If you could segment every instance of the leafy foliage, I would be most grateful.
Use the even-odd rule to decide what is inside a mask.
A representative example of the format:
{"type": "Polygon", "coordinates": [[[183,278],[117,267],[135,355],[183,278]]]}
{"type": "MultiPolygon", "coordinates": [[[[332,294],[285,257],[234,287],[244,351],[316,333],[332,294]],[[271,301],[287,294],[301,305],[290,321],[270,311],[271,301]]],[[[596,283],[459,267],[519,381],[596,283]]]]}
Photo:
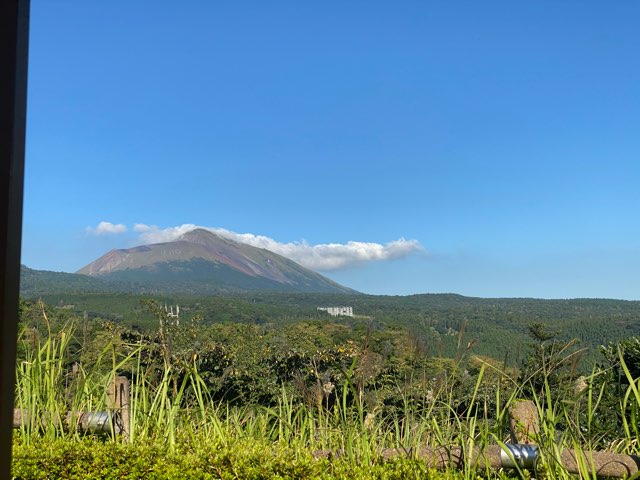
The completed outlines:
{"type": "MultiPolygon", "coordinates": [[[[587,374],[595,363],[602,360],[599,346],[640,334],[640,302],[594,299],[560,300],[510,299],[483,299],[449,295],[418,295],[403,297],[356,295],[300,294],[262,294],[200,296],[176,294],[153,297],[161,304],[178,304],[187,316],[200,315],[203,325],[228,322],[259,325],[265,328],[279,328],[302,322],[316,321],[343,325],[363,336],[368,324],[375,330],[395,328],[408,332],[415,347],[429,356],[454,358],[459,350],[459,332],[464,329],[462,345],[472,344],[474,354],[490,357],[514,367],[520,365],[530,349],[529,326],[533,323],[545,323],[557,331],[556,341],[578,340],[584,350],[579,368],[587,374]],[[353,318],[343,317],[335,318],[317,310],[317,306],[351,305],[358,316],[353,318]]],[[[89,319],[107,319],[128,326],[148,330],[155,328],[157,320],[139,301],[150,296],[110,293],[61,293],[43,295],[42,299],[50,305],[58,305],[57,310],[84,316],[85,311],[89,319]]]]}
{"type": "MultiPolygon", "coordinates": [[[[545,456],[541,465],[549,478],[566,478],[556,461],[558,445],[576,448],[604,448],[636,454],[640,398],[637,394],[640,359],[640,341],[634,338],[605,347],[603,360],[576,388],[575,345],[540,325],[530,325],[530,346],[519,367],[473,353],[477,345],[468,336],[465,322],[455,335],[447,333],[456,350],[450,358],[434,355],[428,345],[407,328],[370,317],[329,319],[313,311],[307,316],[260,322],[208,322],[193,309],[179,321],[168,316],[159,302],[146,299],[138,308],[151,318],[147,328],[76,315],[74,309],[28,301],[21,302],[22,329],[17,377],[18,407],[29,413],[15,438],[16,478],[43,478],[44,469],[63,478],[125,478],[129,475],[162,478],[401,478],[412,475],[435,475],[417,462],[406,458],[384,463],[379,456],[380,448],[396,448],[406,452],[421,445],[450,446],[488,445],[507,436],[507,407],[521,397],[535,400],[542,420],[537,440],[545,456]],[[106,387],[114,376],[125,374],[132,382],[129,445],[114,435],[91,436],[77,428],[64,428],[65,411],[97,411],[106,408],[106,387]],[[313,460],[313,451],[341,451],[339,459],[313,460]],[[45,441],[47,454],[35,454],[45,441]]],[[[218,299],[246,314],[252,303],[222,297],[218,299]]],[[[469,478],[488,474],[466,466],[460,477],[469,478]]],[[[270,307],[256,305],[254,312],[267,313],[270,307]]]]}

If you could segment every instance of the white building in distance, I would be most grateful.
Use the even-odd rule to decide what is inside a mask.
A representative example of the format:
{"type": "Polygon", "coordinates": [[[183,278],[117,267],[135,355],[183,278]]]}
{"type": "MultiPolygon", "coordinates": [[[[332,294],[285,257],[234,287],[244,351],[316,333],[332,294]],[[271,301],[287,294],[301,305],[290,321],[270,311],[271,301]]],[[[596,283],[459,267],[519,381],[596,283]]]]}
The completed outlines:
{"type": "Polygon", "coordinates": [[[348,307],[317,307],[317,310],[324,311],[328,313],[333,316],[346,316],[353,317],[353,307],[348,307]]]}
{"type": "Polygon", "coordinates": [[[166,304],[165,304],[164,308],[168,318],[175,318],[176,320],[176,324],[179,325],[179,318],[180,310],[179,305],[176,306],[176,310],[174,314],[174,312],[173,305],[172,307],[171,305],[169,310],[166,304]]]}

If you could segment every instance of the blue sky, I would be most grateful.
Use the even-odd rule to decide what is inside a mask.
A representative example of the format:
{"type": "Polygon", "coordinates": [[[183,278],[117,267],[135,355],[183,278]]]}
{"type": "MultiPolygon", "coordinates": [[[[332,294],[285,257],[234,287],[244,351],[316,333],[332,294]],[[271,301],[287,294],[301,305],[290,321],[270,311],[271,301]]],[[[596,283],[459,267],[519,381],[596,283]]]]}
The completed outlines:
{"type": "Polygon", "coordinates": [[[340,283],[370,294],[453,292],[474,296],[597,297],[640,299],[640,28],[640,3],[587,1],[295,2],[155,2],[32,0],[27,133],[23,262],[33,268],[73,272],[109,250],[163,237],[187,224],[217,228],[272,244],[340,283]],[[321,264],[327,250],[340,251],[342,262],[321,264]],[[100,221],[125,227],[97,229],[100,221]]]}

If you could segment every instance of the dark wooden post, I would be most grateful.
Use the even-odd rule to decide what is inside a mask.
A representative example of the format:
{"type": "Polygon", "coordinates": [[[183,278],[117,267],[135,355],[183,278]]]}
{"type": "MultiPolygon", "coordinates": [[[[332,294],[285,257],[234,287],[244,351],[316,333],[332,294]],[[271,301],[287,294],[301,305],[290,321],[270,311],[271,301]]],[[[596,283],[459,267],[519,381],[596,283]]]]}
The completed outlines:
{"type": "Polygon", "coordinates": [[[0,478],[11,478],[11,445],[13,421],[13,397],[15,386],[15,364],[19,295],[20,263],[25,140],[29,0],[5,0],[0,3],[0,214],[0,421],[0,478]]]}

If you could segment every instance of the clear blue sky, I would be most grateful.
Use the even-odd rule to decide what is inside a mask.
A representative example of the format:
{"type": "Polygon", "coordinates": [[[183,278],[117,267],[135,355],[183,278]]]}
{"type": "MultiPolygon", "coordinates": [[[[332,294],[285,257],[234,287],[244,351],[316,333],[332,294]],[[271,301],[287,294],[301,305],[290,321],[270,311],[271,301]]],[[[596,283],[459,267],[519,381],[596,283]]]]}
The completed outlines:
{"type": "Polygon", "coordinates": [[[640,3],[635,1],[475,1],[325,2],[92,1],[32,0],[23,261],[32,268],[74,271],[112,248],[130,247],[141,239],[133,224],[142,223],[163,229],[188,223],[265,236],[282,243],[306,241],[309,246],[355,241],[384,244],[400,239],[415,240],[424,250],[322,272],[343,284],[368,293],[393,294],[452,292],[475,296],[598,297],[640,299],[640,3]],[[98,235],[97,225],[102,221],[125,225],[127,232],[98,235]]]}

